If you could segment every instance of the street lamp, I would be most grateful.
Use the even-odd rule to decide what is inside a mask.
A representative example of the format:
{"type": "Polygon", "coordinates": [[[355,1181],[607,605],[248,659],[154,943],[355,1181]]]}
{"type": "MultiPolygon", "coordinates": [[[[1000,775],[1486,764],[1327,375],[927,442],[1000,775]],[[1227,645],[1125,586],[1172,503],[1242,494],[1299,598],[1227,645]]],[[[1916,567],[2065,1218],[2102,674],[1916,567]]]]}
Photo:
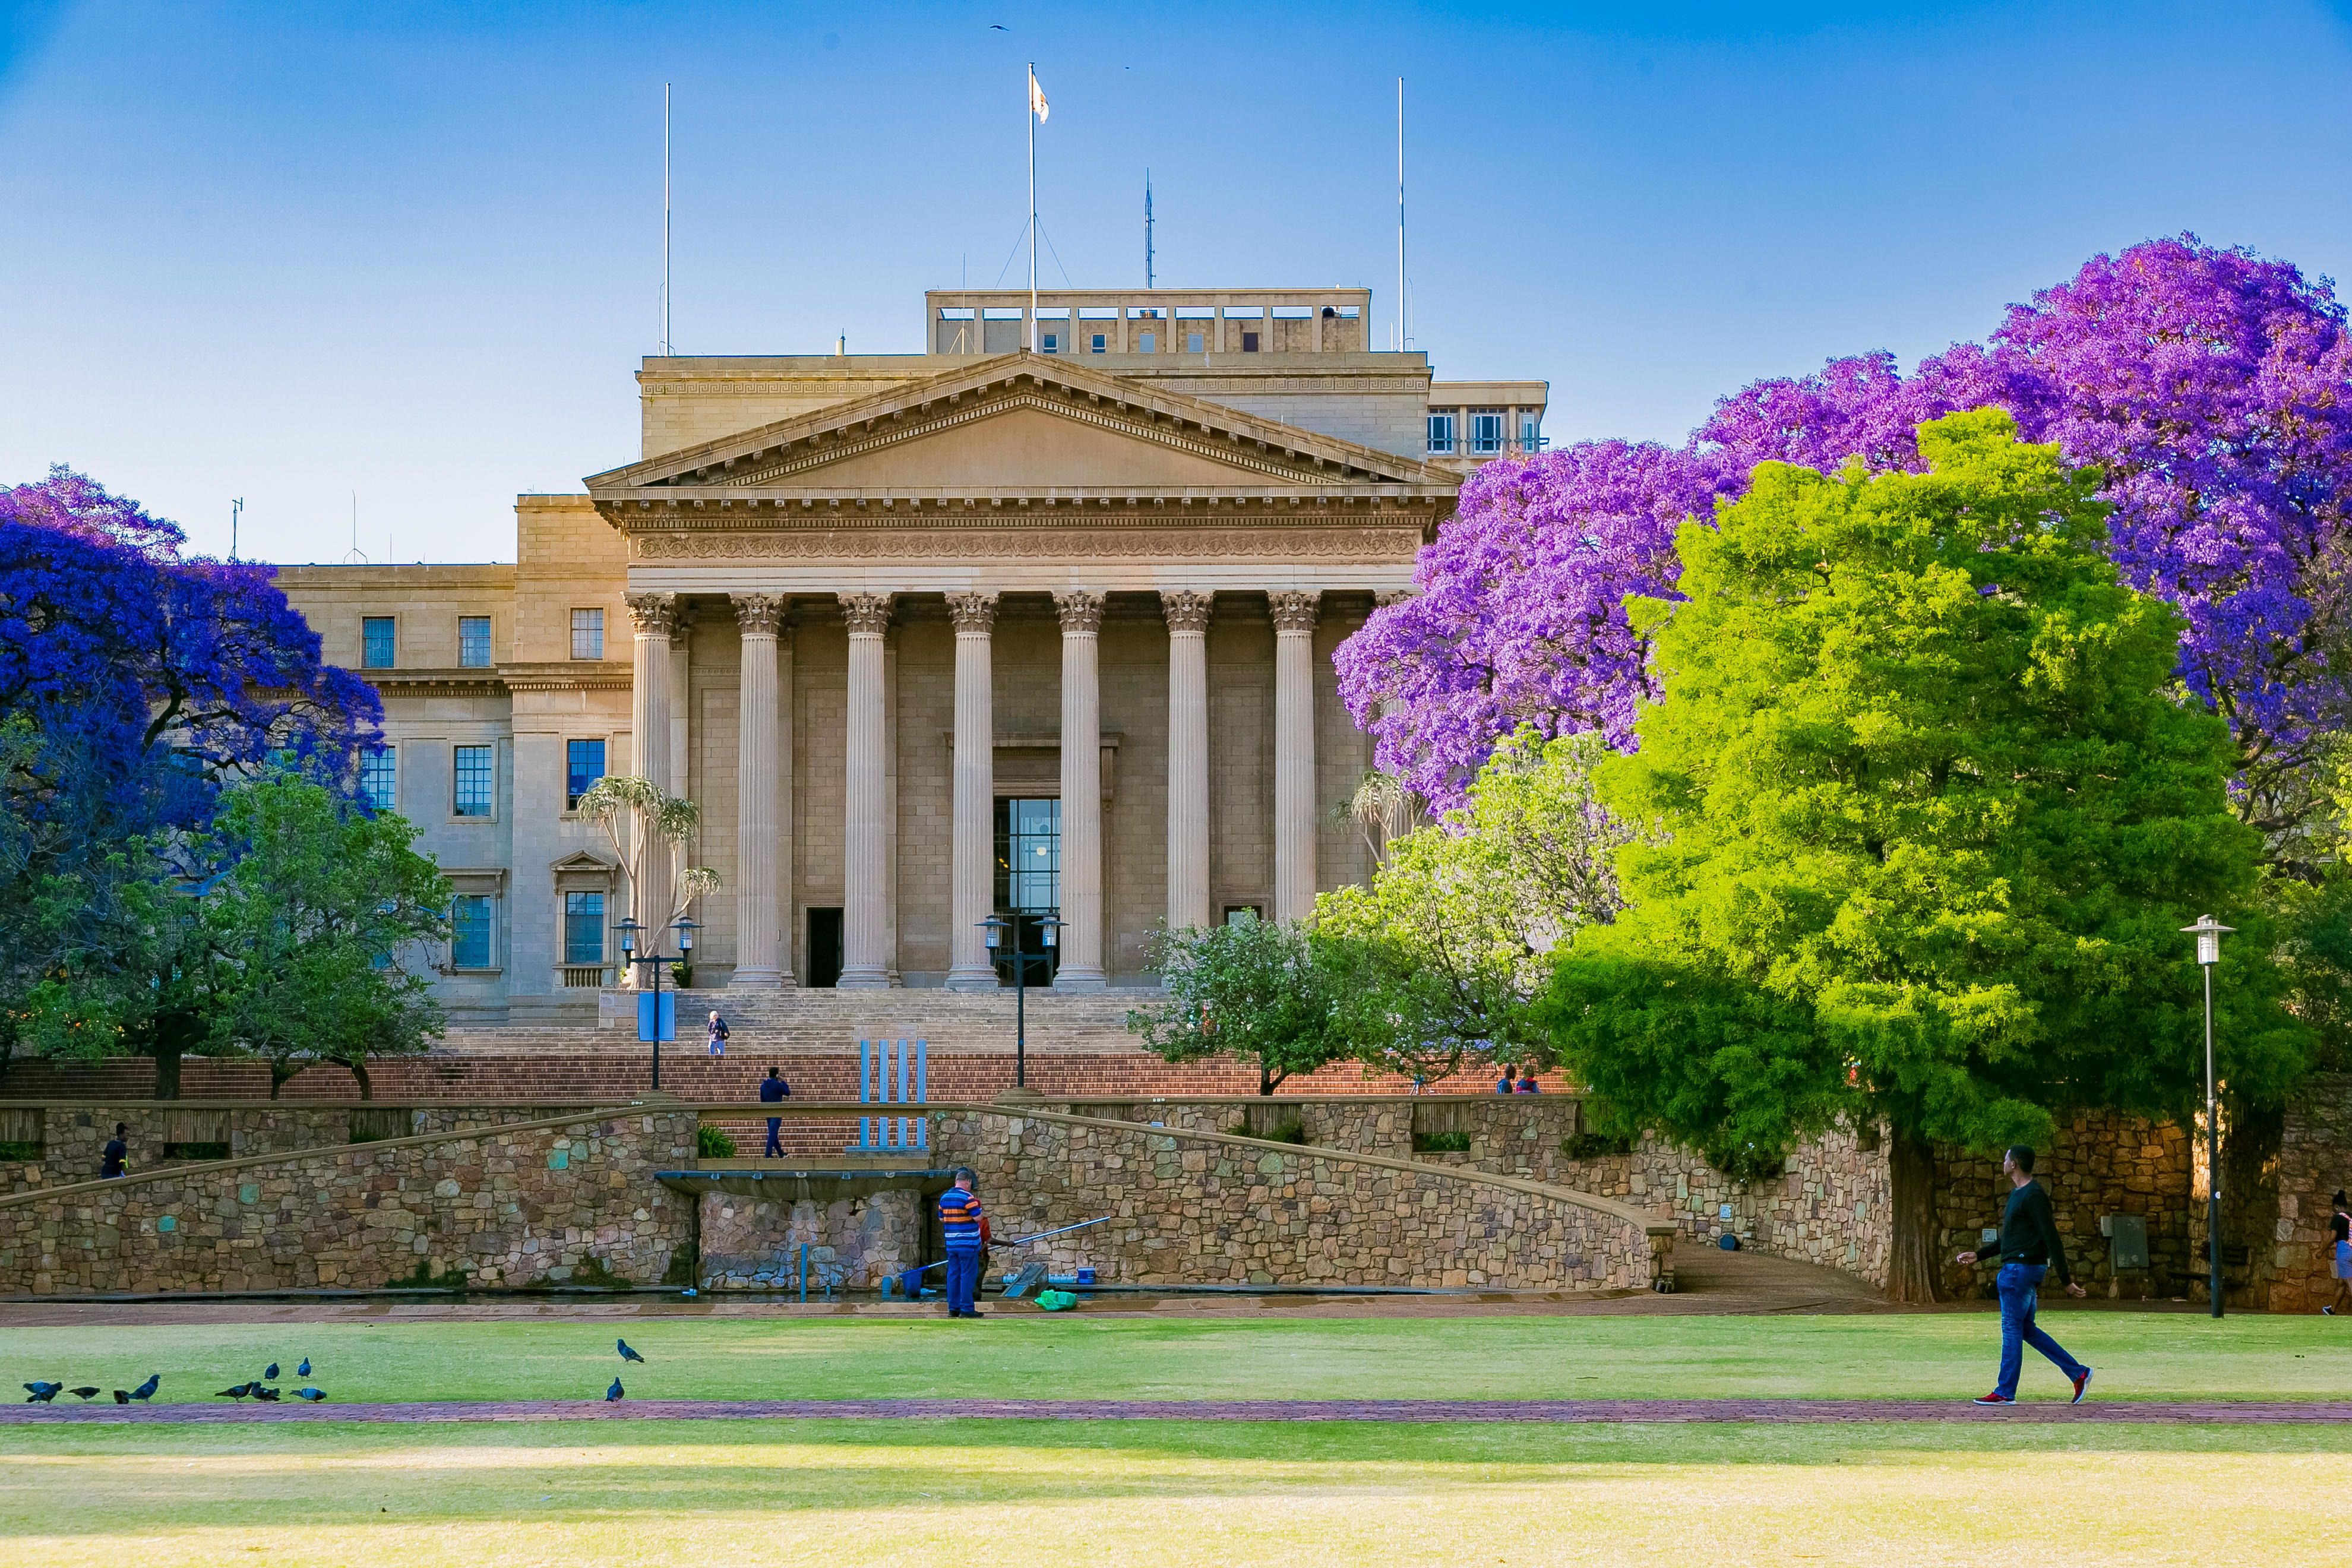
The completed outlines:
{"type": "Polygon", "coordinates": [[[2203,914],[2195,925],[2179,929],[2197,937],[2196,959],[2204,978],[2206,1116],[2208,1127],[2209,1211],[2208,1220],[2210,1315],[2217,1319],[2223,1316],[2223,1274],[2221,1211],[2221,1170],[2219,1163],[2216,1081],[2213,1039],[2212,973],[2220,958],[2221,937],[2235,929],[2217,923],[2211,914],[2203,914]]]}
{"type": "MultiPolygon", "coordinates": [[[[1025,967],[1031,955],[1022,939],[1023,925],[1018,917],[1010,921],[993,915],[977,924],[983,931],[984,943],[992,955],[997,954],[1010,932],[1016,1005],[1016,1089],[1025,1089],[1025,967]]],[[[1033,956],[1050,957],[1063,922],[1052,916],[1042,917],[1034,921],[1041,931],[1045,951],[1033,956]]]]}
{"type": "Polygon", "coordinates": [[[675,956],[656,952],[641,954],[636,952],[638,938],[646,929],[630,916],[617,923],[623,962],[626,964],[651,964],[653,980],[651,994],[653,1005],[650,1033],[652,1047],[652,1090],[659,1091],[661,1026],[661,984],[665,968],[671,963],[689,962],[695,931],[700,929],[698,923],[682,916],[672,927],[677,932],[680,952],[675,956]]]}

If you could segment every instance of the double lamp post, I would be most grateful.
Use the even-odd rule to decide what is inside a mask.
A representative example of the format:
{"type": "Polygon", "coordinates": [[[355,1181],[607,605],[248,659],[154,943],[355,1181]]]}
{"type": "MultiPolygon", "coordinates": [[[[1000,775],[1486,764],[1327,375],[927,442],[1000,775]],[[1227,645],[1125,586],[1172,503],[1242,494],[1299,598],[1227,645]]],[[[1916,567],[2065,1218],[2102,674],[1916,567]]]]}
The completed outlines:
{"type": "MultiPolygon", "coordinates": [[[[632,965],[645,963],[653,964],[653,983],[649,996],[652,1005],[649,1027],[641,1021],[641,1038],[650,1039],[653,1048],[651,1089],[660,1089],[660,1045],[664,1037],[661,1001],[661,979],[669,964],[689,963],[695,933],[699,924],[681,915],[668,929],[677,931],[679,951],[676,955],[656,952],[641,954],[636,952],[638,936],[646,929],[630,916],[617,923],[623,963],[632,965]]],[[[674,1001],[669,1037],[675,1038],[675,1005],[674,1001]]],[[[654,933],[655,944],[658,947],[660,932],[654,933]]]]}
{"type": "Polygon", "coordinates": [[[983,932],[984,944],[992,955],[1002,956],[1000,952],[1009,932],[1016,1003],[1016,1089],[1025,1090],[1025,970],[1030,958],[1050,959],[1057,943],[1057,932],[1065,923],[1052,916],[1042,916],[1031,921],[1042,931],[1042,951],[1033,953],[1026,950],[1024,922],[1017,917],[1012,920],[993,915],[977,924],[983,932]]]}

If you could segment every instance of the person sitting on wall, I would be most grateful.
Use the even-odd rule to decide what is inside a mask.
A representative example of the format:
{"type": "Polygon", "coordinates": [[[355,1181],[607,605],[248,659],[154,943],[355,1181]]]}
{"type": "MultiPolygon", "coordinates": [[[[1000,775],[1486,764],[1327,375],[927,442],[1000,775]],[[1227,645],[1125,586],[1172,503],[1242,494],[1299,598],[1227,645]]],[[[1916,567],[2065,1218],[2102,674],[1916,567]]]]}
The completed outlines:
{"type": "Polygon", "coordinates": [[[115,1127],[113,1136],[105,1145],[102,1152],[100,1175],[102,1180],[124,1177],[127,1168],[126,1124],[118,1122],[115,1127]]]}
{"type": "MultiPolygon", "coordinates": [[[[790,1098],[789,1083],[782,1079],[779,1068],[770,1066],[766,1079],[760,1086],[760,1100],[764,1103],[775,1103],[790,1098]]],[[[782,1158],[780,1142],[781,1117],[767,1118],[767,1132],[763,1158],[782,1158]]]]}
{"type": "Polygon", "coordinates": [[[1515,1092],[1515,1081],[1516,1068],[1514,1065],[1506,1063],[1503,1067],[1501,1078],[1496,1084],[1495,1092],[1499,1095],[1508,1095],[1515,1092]]]}
{"type": "Polygon", "coordinates": [[[1536,1094],[1541,1092],[1533,1070],[1521,1075],[1517,1085],[1515,1092],[1521,1094],[1536,1094]]]}

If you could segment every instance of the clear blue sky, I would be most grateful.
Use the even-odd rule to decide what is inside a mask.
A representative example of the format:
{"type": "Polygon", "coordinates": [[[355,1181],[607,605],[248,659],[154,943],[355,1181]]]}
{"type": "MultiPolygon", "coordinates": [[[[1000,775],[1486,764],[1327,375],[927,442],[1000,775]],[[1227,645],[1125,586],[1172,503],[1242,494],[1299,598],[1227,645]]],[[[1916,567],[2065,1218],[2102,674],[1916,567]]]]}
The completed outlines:
{"type": "Polygon", "coordinates": [[[1054,109],[1039,144],[1047,282],[1123,287],[1140,282],[1140,184],[1153,169],[1162,280],[1174,285],[1370,284],[1384,320],[1393,295],[1392,79],[1407,77],[1414,339],[1445,376],[1538,376],[1552,383],[1551,435],[1678,437],[1727,389],[1874,346],[1911,359],[1990,328],[2000,310],[2102,250],[2182,229],[2290,258],[2312,273],[2352,276],[2352,3],[2095,5],[1055,5],[1005,0],[934,5],[0,4],[0,481],[64,460],[187,524],[200,548],[226,548],[229,497],[246,497],[245,553],[285,562],[341,558],[356,489],[363,550],[404,560],[512,559],[511,500],[635,458],[635,364],[658,340],[661,83],[676,83],[675,341],[686,353],[918,350],[923,288],[996,280],[1024,224],[1022,63],[1034,58],[1054,109]]]}

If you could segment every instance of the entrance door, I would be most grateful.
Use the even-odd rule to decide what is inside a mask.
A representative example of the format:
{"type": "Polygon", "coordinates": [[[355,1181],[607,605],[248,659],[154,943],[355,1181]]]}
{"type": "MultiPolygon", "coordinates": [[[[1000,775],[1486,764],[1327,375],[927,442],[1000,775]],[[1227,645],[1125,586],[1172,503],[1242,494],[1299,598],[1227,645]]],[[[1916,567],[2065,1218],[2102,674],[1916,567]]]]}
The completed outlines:
{"type": "Polygon", "coordinates": [[[814,988],[835,988],[844,961],[843,910],[837,907],[826,908],[809,907],[806,911],[808,953],[803,984],[814,988]]]}
{"type": "Polygon", "coordinates": [[[1054,933],[1040,922],[1058,914],[1059,872],[1059,800],[1055,798],[1007,798],[995,801],[996,869],[994,900],[997,914],[1011,924],[1003,936],[996,965],[1002,984],[1012,984],[1015,953],[1025,955],[1024,985],[1050,985],[1058,968],[1059,947],[1046,942],[1054,933]]]}

